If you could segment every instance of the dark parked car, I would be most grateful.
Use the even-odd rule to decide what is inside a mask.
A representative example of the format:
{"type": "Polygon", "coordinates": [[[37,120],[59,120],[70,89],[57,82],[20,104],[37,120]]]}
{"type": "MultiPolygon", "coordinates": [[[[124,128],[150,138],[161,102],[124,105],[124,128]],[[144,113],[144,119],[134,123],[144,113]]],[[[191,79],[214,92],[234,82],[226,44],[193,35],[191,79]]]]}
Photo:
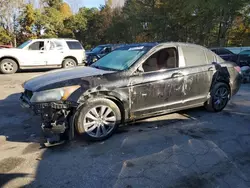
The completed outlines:
{"type": "Polygon", "coordinates": [[[97,61],[97,60],[101,58],[115,49],[121,46],[122,45],[114,44],[106,44],[104,45],[100,45],[94,48],[90,51],[87,51],[86,53],[87,65],[90,65],[97,61]]]}
{"type": "Polygon", "coordinates": [[[237,63],[238,56],[239,55],[235,54],[229,50],[225,48],[211,48],[212,51],[218,55],[223,59],[226,61],[229,61],[237,63]]]}
{"type": "Polygon", "coordinates": [[[66,70],[58,70],[32,79],[24,83],[24,92],[21,97],[21,102],[22,106],[30,108],[37,114],[40,114],[42,118],[42,128],[49,144],[59,143],[68,139],[72,139],[75,131],[86,138],[91,140],[98,141],[106,139],[112,135],[121,124],[139,119],[195,107],[204,106],[210,111],[218,112],[224,109],[231,97],[236,94],[239,89],[241,76],[239,72],[239,68],[234,63],[226,62],[211,51],[203,47],[197,45],[180,43],[171,43],[151,44],[145,44],[127,45],[117,49],[100,59],[89,67],[79,67],[66,70]]]}
{"type": "Polygon", "coordinates": [[[245,50],[241,52],[238,54],[237,64],[241,67],[246,66],[250,66],[250,50],[245,50]]]}
{"type": "Polygon", "coordinates": [[[226,61],[229,61],[234,62],[239,66],[241,67],[246,66],[250,66],[250,50],[246,50],[242,51],[238,54],[235,54],[229,50],[225,48],[212,48],[211,50],[214,52],[226,61]]]}

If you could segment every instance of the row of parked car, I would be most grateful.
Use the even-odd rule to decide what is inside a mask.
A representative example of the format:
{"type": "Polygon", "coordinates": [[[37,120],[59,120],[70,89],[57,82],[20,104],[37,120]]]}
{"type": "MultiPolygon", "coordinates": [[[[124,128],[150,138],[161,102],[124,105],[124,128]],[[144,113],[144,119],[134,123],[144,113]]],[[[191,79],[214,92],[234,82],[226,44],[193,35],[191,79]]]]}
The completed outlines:
{"type": "Polygon", "coordinates": [[[227,61],[230,61],[235,63],[239,66],[241,67],[246,66],[250,66],[250,47],[246,47],[242,48],[243,47],[240,47],[236,48],[212,48],[210,49],[222,58],[227,61]]]}
{"type": "MultiPolygon", "coordinates": [[[[94,48],[89,51],[85,51],[85,50],[79,41],[72,39],[33,39],[25,42],[17,48],[13,48],[9,46],[0,45],[0,72],[4,74],[13,74],[19,70],[26,69],[56,68],[67,68],[81,65],[85,65],[89,66],[104,56],[118,48],[123,46],[127,46],[129,44],[112,44],[100,45],[94,48]]],[[[212,48],[211,50],[222,58],[227,61],[235,62],[240,67],[246,66],[250,66],[250,48],[239,52],[240,53],[235,53],[225,48],[212,48]]]]}

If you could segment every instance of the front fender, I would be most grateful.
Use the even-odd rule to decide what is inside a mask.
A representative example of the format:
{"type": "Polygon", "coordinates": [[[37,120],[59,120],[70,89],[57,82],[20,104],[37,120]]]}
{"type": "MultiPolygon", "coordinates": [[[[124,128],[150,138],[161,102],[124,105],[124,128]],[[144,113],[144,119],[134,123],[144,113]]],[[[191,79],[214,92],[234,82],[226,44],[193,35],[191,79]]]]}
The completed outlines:
{"type": "Polygon", "coordinates": [[[129,98],[128,94],[121,89],[117,88],[111,89],[106,88],[106,87],[99,86],[91,89],[87,89],[80,88],[71,95],[69,99],[71,101],[77,102],[79,105],[79,107],[85,104],[89,99],[94,98],[100,97],[107,98],[116,102],[119,102],[120,108],[122,107],[123,109],[125,114],[124,115],[126,120],[129,116],[129,98]]]}

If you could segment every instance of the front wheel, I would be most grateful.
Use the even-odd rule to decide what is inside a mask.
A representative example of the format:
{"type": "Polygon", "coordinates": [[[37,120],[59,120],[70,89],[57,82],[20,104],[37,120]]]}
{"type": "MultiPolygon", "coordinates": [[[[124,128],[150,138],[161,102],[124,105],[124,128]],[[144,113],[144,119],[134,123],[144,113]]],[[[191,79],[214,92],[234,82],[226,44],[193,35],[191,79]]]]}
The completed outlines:
{"type": "Polygon", "coordinates": [[[120,110],[116,104],[112,101],[108,99],[102,98],[97,98],[91,100],[86,103],[79,113],[78,122],[77,120],[76,128],[77,132],[85,137],[86,139],[94,141],[101,141],[106,139],[110,137],[117,129],[121,121],[121,115],[120,110]]]}
{"type": "Polygon", "coordinates": [[[230,98],[230,89],[228,85],[224,83],[218,83],[216,84],[215,84],[211,91],[210,98],[205,104],[205,108],[209,111],[214,112],[219,112],[223,110],[226,106],[230,98]]]}
{"type": "Polygon", "coordinates": [[[3,74],[12,74],[16,73],[18,69],[18,65],[17,64],[14,60],[10,59],[3,59],[0,63],[0,72],[3,74]]]}

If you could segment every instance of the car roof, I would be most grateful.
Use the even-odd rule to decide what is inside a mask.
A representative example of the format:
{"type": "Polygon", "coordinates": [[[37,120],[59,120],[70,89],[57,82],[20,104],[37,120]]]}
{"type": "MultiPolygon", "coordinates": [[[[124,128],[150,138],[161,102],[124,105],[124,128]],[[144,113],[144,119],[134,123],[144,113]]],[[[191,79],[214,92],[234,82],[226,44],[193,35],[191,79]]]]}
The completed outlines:
{"type": "Polygon", "coordinates": [[[71,41],[77,41],[79,40],[68,38],[48,38],[44,39],[31,39],[29,40],[37,41],[50,40],[58,40],[71,41]]]}
{"type": "Polygon", "coordinates": [[[138,47],[142,46],[149,47],[153,47],[159,44],[160,43],[154,42],[156,43],[139,43],[125,44],[121,45],[121,47],[138,47]]]}
{"type": "MultiPolygon", "coordinates": [[[[218,50],[223,49],[224,50],[228,50],[227,48],[223,47],[213,47],[208,49],[213,50],[218,50]]],[[[231,50],[229,50],[229,51],[230,51],[231,50]]]]}
{"type": "Polygon", "coordinates": [[[163,43],[159,43],[159,45],[164,45],[169,46],[173,45],[174,46],[185,46],[196,47],[208,49],[205,47],[197,44],[191,43],[177,42],[161,42],[163,43]]]}
{"type": "Polygon", "coordinates": [[[103,47],[116,46],[121,46],[125,44],[101,44],[103,45],[98,45],[98,47],[103,47]]]}
{"type": "Polygon", "coordinates": [[[156,49],[159,45],[159,47],[163,46],[167,47],[176,46],[187,46],[199,48],[207,49],[206,47],[199,45],[191,43],[174,42],[160,42],[162,43],[156,42],[151,42],[149,43],[138,43],[130,44],[120,45],[122,46],[118,48],[118,49],[126,47],[128,48],[144,46],[145,47],[152,47],[150,48],[156,47],[156,49]]]}

